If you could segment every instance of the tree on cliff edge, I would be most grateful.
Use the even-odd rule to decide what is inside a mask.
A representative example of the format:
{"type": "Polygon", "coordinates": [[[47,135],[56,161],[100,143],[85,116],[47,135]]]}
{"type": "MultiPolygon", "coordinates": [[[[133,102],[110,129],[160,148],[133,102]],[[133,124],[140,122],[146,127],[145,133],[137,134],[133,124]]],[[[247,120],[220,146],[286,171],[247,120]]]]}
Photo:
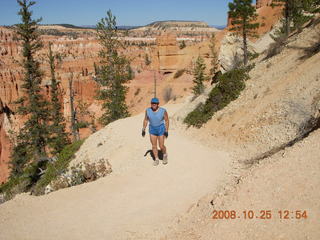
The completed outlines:
{"type": "Polygon", "coordinates": [[[40,64],[34,57],[36,53],[42,46],[37,30],[37,25],[42,19],[35,20],[31,19],[32,13],[29,9],[36,2],[25,0],[19,0],[17,1],[21,8],[18,14],[21,16],[22,23],[16,25],[17,28],[16,33],[18,38],[22,44],[22,48],[23,58],[22,65],[24,69],[24,75],[22,87],[25,95],[16,102],[20,105],[19,106],[16,113],[26,116],[26,120],[23,127],[19,131],[16,141],[16,144],[13,149],[11,157],[11,175],[19,175],[23,170],[26,163],[33,162],[37,162],[42,157],[47,157],[46,148],[48,143],[49,135],[48,123],[49,121],[49,103],[46,101],[41,93],[41,86],[42,74],[40,70],[40,64]]]}
{"type": "Polygon", "coordinates": [[[61,101],[59,99],[59,95],[62,95],[60,90],[58,86],[59,84],[55,76],[55,63],[56,57],[52,51],[52,43],[49,43],[49,49],[48,58],[50,67],[51,79],[51,87],[50,91],[51,97],[51,107],[50,116],[51,120],[50,131],[51,136],[50,139],[49,144],[52,149],[52,154],[56,154],[60,153],[65,146],[69,144],[68,135],[65,130],[65,119],[61,111],[62,107],[61,101]]]}
{"type": "Polygon", "coordinates": [[[210,40],[209,49],[210,47],[210,55],[211,60],[210,62],[211,64],[210,73],[213,77],[214,76],[218,69],[218,54],[216,48],[216,40],[215,33],[212,33],[210,40]]]}
{"type": "Polygon", "coordinates": [[[204,73],[206,66],[204,62],[204,59],[200,56],[199,55],[195,64],[193,72],[194,77],[193,81],[194,85],[192,89],[195,96],[198,96],[204,92],[204,88],[205,88],[203,83],[206,79],[205,73],[204,73]]]}
{"type": "Polygon", "coordinates": [[[256,30],[259,26],[259,23],[255,23],[255,22],[257,18],[256,9],[252,4],[252,0],[233,0],[235,1],[229,3],[229,15],[231,18],[231,23],[233,26],[230,30],[235,32],[237,34],[242,36],[243,40],[243,45],[244,57],[243,61],[245,66],[247,65],[248,61],[248,48],[247,43],[248,37],[257,37],[256,30]]]}
{"type": "Polygon", "coordinates": [[[273,0],[272,2],[272,6],[283,6],[283,16],[282,27],[278,33],[277,32],[278,37],[282,35],[287,38],[292,31],[297,29],[300,30],[303,24],[312,18],[312,13],[319,12],[319,7],[320,1],[318,0],[273,0]]]}
{"type": "Polygon", "coordinates": [[[99,120],[104,126],[118,119],[128,117],[129,115],[128,108],[125,101],[128,89],[124,84],[130,80],[130,65],[129,61],[126,57],[119,54],[118,50],[124,47],[118,38],[118,33],[116,25],[116,17],[112,15],[111,9],[107,13],[107,17],[101,19],[101,20],[97,25],[97,32],[98,38],[102,47],[101,51],[99,52],[100,62],[99,71],[96,80],[102,87],[99,92],[98,99],[105,101],[102,106],[104,112],[99,120]]]}

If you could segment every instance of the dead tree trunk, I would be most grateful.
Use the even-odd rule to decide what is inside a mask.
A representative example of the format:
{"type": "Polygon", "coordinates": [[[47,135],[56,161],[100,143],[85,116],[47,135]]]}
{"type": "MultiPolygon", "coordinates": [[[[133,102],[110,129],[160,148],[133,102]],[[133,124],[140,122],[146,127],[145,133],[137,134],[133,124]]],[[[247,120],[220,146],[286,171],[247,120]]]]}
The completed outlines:
{"type": "Polygon", "coordinates": [[[70,102],[70,112],[71,130],[73,138],[73,141],[76,141],[80,139],[79,130],[77,126],[77,122],[76,111],[74,107],[74,100],[73,83],[73,74],[72,71],[69,80],[69,84],[70,102]]]}

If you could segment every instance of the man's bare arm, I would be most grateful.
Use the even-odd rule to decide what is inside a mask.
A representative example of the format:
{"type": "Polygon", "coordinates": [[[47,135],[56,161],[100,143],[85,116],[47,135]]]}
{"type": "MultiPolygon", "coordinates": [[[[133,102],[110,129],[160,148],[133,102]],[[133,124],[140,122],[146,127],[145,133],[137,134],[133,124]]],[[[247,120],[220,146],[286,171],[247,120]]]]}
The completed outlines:
{"type": "Polygon", "coordinates": [[[165,111],[164,116],[164,118],[166,126],[166,130],[168,133],[169,129],[169,119],[167,111],[165,111]]]}
{"type": "Polygon", "coordinates": [[[145,130],[147,126],[148,122],[148,119],[147,112],[145,112],[145,117],[143,123],[143,130],[145,130]]]}

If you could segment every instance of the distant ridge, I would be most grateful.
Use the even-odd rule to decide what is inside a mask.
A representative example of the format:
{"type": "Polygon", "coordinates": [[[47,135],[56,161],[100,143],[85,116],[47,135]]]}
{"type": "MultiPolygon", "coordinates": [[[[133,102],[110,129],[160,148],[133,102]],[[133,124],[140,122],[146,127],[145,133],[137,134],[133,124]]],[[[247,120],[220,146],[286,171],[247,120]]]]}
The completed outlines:
{"type": "Polygon", "coordinates": [[[209,26],[206,22],[202,21],[183,20],[166,20],[164,21],[156,21],[146,25],[146,27],[150,27],[150,26],[154,27],[163,26],[170,26],[175,27],[173,26],[188,27],[209,27],[209,26]]]}
{"type": "MultiPolygon", "coordinates": [[[[164,24],[170,24],[170,23],[174,24],[179,23],[184,24],[195,24],[199,26],[197,27],[210,27],[215,28],[221,30],[227,27],[225,26],[227,25],[208,25],[206,22],[202,21],[197,21],[179,20],[165,20],[161,21],[155,21],[151,23],[141,26],[133,26],[121,25],[117,26],[119,30],[128,30],[135,29],[143,27],[158,26],[164,24]]],[[[40,24],[40,26],[59,26],[67,28],[80,29],[96,29],[96,25],[83,25],[79,26],[71,24],[66,23],[63,23],[59,24],[40,24]]],[[[9,26],[1,25],[0,26],[1,26],[9,28],[13,27],[14,25],[9,26]]]]}
{"type": "Polygon", "coordinates": [[[226,28],[226,25],[210,25],[208,26],[213,27],[217,29],[222,30],[226,28]]]}

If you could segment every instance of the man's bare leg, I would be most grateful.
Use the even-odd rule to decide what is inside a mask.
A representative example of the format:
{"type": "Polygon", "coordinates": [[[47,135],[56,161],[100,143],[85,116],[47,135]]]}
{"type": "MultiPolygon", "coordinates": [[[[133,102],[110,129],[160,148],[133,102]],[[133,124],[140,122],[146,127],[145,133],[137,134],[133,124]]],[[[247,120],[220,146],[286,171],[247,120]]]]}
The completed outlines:
{"type": "Polygon", "coordinates": [[[158,137],[159,145],[160,148],[163,154],[163,164],[167,164],[168,159],[167,158],[167,152],[165,144],[164,146],[165,136],[163,135],[158,137]]]}
{"type": "Polygon", "coordinates": [[[158,154],[157,141],[157,139],[158,141],[157,136],[150,134],[150,139],[152,146],[152,150],[155,157],[154,165],[158,165],[159,161],[158,154]]]}
{"type": "Polygon", "coordinates": [[[159,147],[164,155],[165,153],[166,155],[166,145],[165,147],[164,142],[165,136],[163,135],[161,136],[159,136],[158,139],[159,143],[159,147]]]}

